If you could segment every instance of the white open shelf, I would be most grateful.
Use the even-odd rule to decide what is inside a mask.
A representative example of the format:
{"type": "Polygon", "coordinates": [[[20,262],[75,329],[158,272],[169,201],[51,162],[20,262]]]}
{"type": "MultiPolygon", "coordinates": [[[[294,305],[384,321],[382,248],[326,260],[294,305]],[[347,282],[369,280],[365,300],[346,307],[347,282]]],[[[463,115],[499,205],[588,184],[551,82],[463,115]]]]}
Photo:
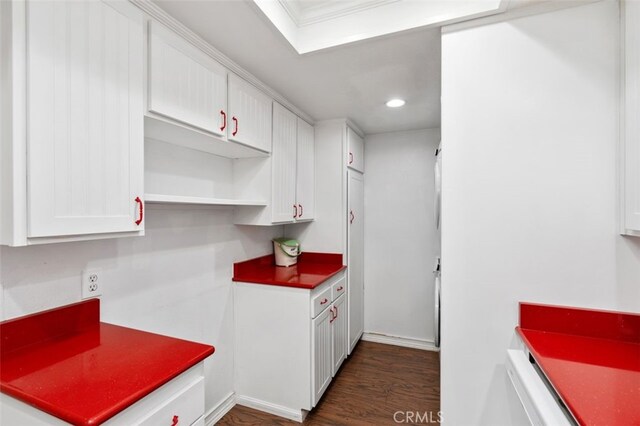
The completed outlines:
{"type": "Polygon", "coordinates": [[[209,205],[236,206],[254,206],[259,207],[268,205],[266,201],[252,200],[243,200],[219,198],[196,197],[192,196],[166,195],[162,194],[145,194],[145,203],[152,203],[177,204],[209,205]]]}
{"type": "Polygon", "coordinates": [[[231,159],[187,147],[148,138],[145,142],[145,202],[149,204],[165,204],[191,206],[235,206],[260,212],[269,203],[257,193],[249,191],[244,187],[262,176],[256,174],[267,158],[231,159]],[[238,162],[242,162],[242,167],[237,167],[238,162]]]}

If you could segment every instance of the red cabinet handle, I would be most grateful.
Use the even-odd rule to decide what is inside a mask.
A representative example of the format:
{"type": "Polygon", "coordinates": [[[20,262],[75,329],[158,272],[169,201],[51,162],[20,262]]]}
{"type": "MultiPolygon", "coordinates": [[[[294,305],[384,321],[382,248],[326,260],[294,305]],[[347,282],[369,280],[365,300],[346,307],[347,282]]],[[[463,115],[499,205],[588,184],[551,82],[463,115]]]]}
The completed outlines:
{"type": "Polygon", "coordinates": [[[333,309],[335,308],[330,308],[331,316],[330,324],[334,322],[337,317],[337,313],[334,313],[333,309]]]}
{"type": "Polygon", "coordinates": [[[300,204],[298,204],[300,210],[299,217],[302,217],[303,215],[303,206],[300,204]]]}
{"type": "Polygon", "coordinates": [[[350,212],[350,224],[353,224],[354,218],[355,220],[355,216],[352,209],[350,212]]]}
{"type": "Polygon", "coordinates": [[[338,318],[338,307],[336,306],[334,307],[335,311],[335,315],[334,320],[338,318]]]}
{"type": "Polygon", "coordinates": [[[293,219],[294,217],[294,219],[298,217],[298,212],[297,205],[295,204],[293,205],[294,211],[293,219]]]}
{"type": "Polygon", "coordinates": [[[328,299],[324,298],[320,303],[320,305],[323,305],[327,303],[328,301],[328,299]]]}
{"type": "Polygon", "coordinates": [[[171,426],[175,426],[178,425],[179,421],[179,417],[178,415],[174,415],[172,419],[172,421],[171,426]]]}
{"type": "Polygon", "coordinates": [[[343,286],[339,286],[341,287],[337,288],[337,291],[341,291],[345,288],[343,286]]]}
{"type": "Polygon", "coordinates": [[[236,136],[238,132],[239,124],[238,120],[235,116],[231,118],[233,120],[235,124],[234,131],[232,133],[233,136],[236,136]]]}
{"type": "Polygon", "coordinates": [[[220,128],[221,131],[224,131],[227,125],[227,116],[224,110],[220,110],[220,114],[221,114],[223,119],[223,123],[221,127],[220,128]]]}
{"type": "Polygon", "coordinates": [[[352,152],[349,152],[349,164],[352,164],[354,160],[354,157],[352,152]]]}
{"type": "Polygon", "coordinates": [[[135,222],[136,225],[140,225],[142,223],[144,215],[144,211],[143,202],[140,197],[136,197],[135,200],[136,204],[137,202],[139,206],[139,217],[135,222]]]}

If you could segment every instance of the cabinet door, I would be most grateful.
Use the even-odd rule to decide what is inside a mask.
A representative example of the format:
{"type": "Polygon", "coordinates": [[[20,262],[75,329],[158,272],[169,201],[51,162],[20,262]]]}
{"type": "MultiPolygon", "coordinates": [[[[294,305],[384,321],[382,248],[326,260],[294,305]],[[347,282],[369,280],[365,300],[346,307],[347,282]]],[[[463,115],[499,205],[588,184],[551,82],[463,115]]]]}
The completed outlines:
{"type": "Polygon", "coordinates": [[[348,296],[348,314],[349,354],[363,333],[364,323],[364,205],[363,174],[349,169],[348,174],[348,251],[348,284],[347,288],[348,296]]]}
{"type": "Polygon", "coordinates": [[[142,222],[136,224],[141,204],[136,202],[136,197],[143,197],[143,18],[141,11],[127,2],[30,1],[27,8],[28,70],[28,198],[29,210],[28,237],[38,237],[137,231],[143,228],[142,222]]]}
{"type": "Polygon", "coordinates": [[[163,115],[205,131],[225,137],[228,119],[226,110],[227,96],[227,72],[225,68],[198,49],[171,31],[159,24],[151,21],[149,35],[149,78],[148,107],[150,111],[163,115]]]}
{"type": "Polygon", "coordinates": [[[622,205],[623,213],[623,233],[635,235],[640,235],[640,121],[638,117],[640,113],[640,9],[640,3],[633,1],[626,1],[622,3],[624,10],[625,29],[624,80],[624,95],[625,105],[624,126],[625,130],[623,151],[624,155],[622,166],[624,171],[622,176],[623,188],[621,195],[623,199],[622,205]]]}
{"type": "Polygon", "coordinates": [[[298,205],[298,215],[297,220],[310,220],[314,219],[315,213],[315,154],[314,131],[313,127],[298,117],[297,122],[297,180],[296,201],[298,205]]]}
{"type": "Polygon", "coordinates": [[[326,309],[312,321],[312,378],[313,406],[317,404],[330,383],[332,376],[332,338],[331,309],[326,309]]]}
{"type": "Polygon", "coordinates": [[[272,146],[272,100],[252,85],[230,73],[228,88],[228,98],[229,120],[227,133],[228,139],[270,153],[272,146]]]}
{"type": "Polygon", "coordinates": [[[347,126],[347,164],[349,168],[359,171],[364,173],[364,140],[350,128],[347,126]]]}
{"type": "Polygon", "coordinates": [[[272,166],[272,223],[289,223],[294,221],[298,211],[295,197],[296,187],[296,151],[297,117],[279,104],[274,103],[273,112],[273,151],[271,156],[272,166]]]}
{"type": "Polygon", "coordinates": [[[336,375],[342,363],[346,358],[348,345],[347,326],[348,312],[347,310],[346,297],[343,293],[334,303],[332,307],[333,311],[332,328],[333,351],[332,362],[332,376],[336,375]]]}

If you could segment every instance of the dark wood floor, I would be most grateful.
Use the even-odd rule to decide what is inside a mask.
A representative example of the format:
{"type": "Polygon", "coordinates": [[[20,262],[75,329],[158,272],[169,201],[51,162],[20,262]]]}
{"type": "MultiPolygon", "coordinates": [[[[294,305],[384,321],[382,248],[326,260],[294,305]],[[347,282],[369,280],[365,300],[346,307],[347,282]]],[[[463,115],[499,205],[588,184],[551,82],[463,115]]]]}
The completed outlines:
{"type": "MultiPolygon", "coordinates": [[[[419,412],[423,420],[426,413],[431,412],[434,421],[440,408],[439,361],[438,353],[375,343],[361,341],[347,360],[315,409],[309,413],[304,422],[305,425],[374,425],[397,424],[394,420],[394,412],[419,412]]],[[[236,406],[217,424],[224,425],[295,425],[299,423],[244,407],[236,406]]],[[[396,414],[396,420],[405,420],[404,414],[396,414]]]]}

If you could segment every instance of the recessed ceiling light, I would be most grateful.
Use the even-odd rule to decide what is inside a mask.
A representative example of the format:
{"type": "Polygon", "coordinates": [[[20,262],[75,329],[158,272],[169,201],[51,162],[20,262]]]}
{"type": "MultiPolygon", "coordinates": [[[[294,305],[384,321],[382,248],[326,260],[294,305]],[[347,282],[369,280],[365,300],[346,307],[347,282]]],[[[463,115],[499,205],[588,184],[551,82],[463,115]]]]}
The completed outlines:
{"type": "Polygon", "coordinates": [[[405,106],[405,101],[403,99],[399,99],[395,98],[397,99],[392,99],[386,102],[386,106],[391,108],[395,108],[402,107],[404,104],[405,106]]]}

